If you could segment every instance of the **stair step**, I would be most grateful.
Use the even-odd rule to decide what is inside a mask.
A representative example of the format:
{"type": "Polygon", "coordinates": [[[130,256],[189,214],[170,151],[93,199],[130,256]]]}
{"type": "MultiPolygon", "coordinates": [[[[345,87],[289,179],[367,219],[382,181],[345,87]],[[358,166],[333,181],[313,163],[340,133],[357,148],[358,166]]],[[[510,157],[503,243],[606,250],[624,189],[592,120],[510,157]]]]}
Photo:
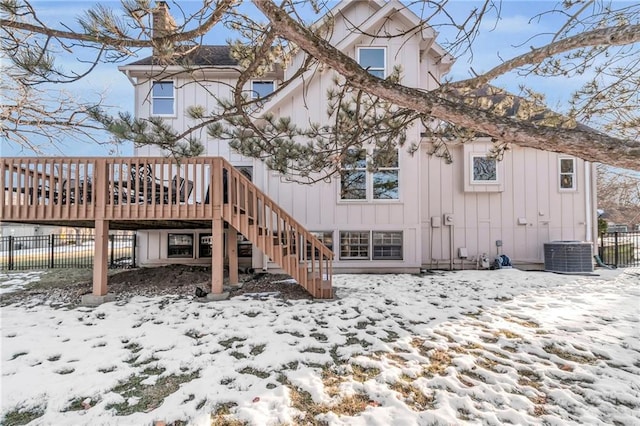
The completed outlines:
{"type": "Polygon", "coordinates": [[[223,170],[233,178],[235,183],[241,186],[236,199],[223,209],[224,220],[237,228],[243,234],[272,261],[278,263],[283,270],[293,277],[310,293],[316,298],[333,298],[330,270],[322,266],[323,259],[319,259],[319,250],[312,244],[311,249],[318,253],[313,259],[299,259],[305,256],[308,244],[300,244],[309,237],[304,230],[298,231],[288,215],[281,213],[271,200],[256,186],[234,175],[238,173],[229,164],[223,170]],[[306,239],[300,239],[301,234],[306,239]],[[313,272],[308,271],[313,268],[313,272]]]}

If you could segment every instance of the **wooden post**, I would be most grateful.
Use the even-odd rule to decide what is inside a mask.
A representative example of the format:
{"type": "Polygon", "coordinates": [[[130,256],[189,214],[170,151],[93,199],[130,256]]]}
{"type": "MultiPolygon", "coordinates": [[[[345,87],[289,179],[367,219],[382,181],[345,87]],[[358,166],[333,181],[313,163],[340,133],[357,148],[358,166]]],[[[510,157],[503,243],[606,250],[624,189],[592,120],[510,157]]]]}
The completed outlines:
{"type": "Polygon", "coordinates": [[[238,266],[237,235],[238,235],[237,231],[233,226],[229,226],[227,234],[227,247],[229,262],[229,285],[235,285],[239,283],[238,272],[238,266]]]}
{"type": "Polygon", "coordinates": [[[212,222],[212,281],[211,294],[216,295],[220,295],[223,293],[224,263],[224,231],[222,218],[214,218],[212,222]]]}
{"type": "Polygon", "coordinates": [[[212,276],[211,293],[206,297],[210,300],[219,300],[228,298],[228,293],[223,293],[224,265],[224,227],[222,215],[222,206],[223,202],[222,187],[222,164],[220,159],[215,159],[212,164],[211,188],[212,192],[212,211],[213,215],[212,224],[212,276]]]}
{"type": "Polygon", "coordinates": [[[105,296],[107,293],[107,262],[109,235],[109,221],[102,219],[95,220],[95,246],[93,272],[93,296],[105,296]]]}

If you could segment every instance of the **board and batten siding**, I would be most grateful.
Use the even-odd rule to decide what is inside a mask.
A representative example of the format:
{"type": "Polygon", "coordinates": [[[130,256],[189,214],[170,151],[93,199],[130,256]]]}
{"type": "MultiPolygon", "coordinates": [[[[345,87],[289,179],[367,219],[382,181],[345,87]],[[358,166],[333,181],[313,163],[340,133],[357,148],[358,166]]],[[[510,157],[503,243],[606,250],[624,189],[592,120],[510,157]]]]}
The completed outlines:
{"type": "Polygon", "coordinates": [[[491,259],[499,253],[506,254],[516,262],[539,263],[543,261],[543,243],[557,240],[585,240],[587,233],[585,169],[584,161],[576,158],[576,190],[560,190],[559,175],[559,158],[569,158],[559,154],[514,146],[506,152],[499,166],[500,178],[502,190],[468,190],[469,183],[465,181],[465,168],[470,168],[469,153],[487,153],[491,144],[476,143],[452,147],[453,164],[446,164],[442,159],[426,154],[427,146],[423,147],[422,158],[420,196],[422,204],[422,241],[423,263],[427,265],[449,263],[452,247],[454,260],[459,263],[458,250],[462,247],[467,249],[469,259],[476,258],[484,253],[491,259]],[[452,229],[442,223],[439,228],[431,226],[431,217],[443,218],[443,214],[452,214],[454,223],[452,229]],[[502,241],[502,246],[498,248],[495,241],[502,241]]]}

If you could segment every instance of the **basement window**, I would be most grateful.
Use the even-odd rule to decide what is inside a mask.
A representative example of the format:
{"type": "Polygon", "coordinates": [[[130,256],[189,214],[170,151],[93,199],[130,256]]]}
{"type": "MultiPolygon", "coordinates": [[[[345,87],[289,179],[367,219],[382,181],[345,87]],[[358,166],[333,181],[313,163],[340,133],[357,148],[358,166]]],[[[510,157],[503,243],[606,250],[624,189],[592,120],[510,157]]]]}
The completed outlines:
{"type": "Polygon", "coordinates": [[[199,258],[212,258],[212,234],[208,233],[203,233],[199,235],[199,258]]]}
{"type": "Polygon", "coordinates": [[[340,234],[340,260],[403,260],[403,231],[342,231],[340,234]]]}
{"type": "MultiPolygon", "coordinates": [[[[322,243],[332,251],[333,251],[333,231],[312,231],[310,233],[320,240],[322,243]]],[[[307,258],[310,259],[312,258],[311,251],[311,244],[309,241],[307,244],[307,258]]],[[[316,250],[315,259],[319,259],[320,255],[319,250],[316,250]]]]}
{"type": "Polygon", "coordinates": [[[362,231],[342,231],[340,234],[340,259],[345,260],[360,259],[365,260],[369,260],[369,242],[370,232],[368,231],[360,232],[362,231]]]}
{"type": "Polygon", "coordinates": [[[403,243],[402,232],[373,232],[373,260],[403,260],[403,243]]]}
{"type": "Polygon", "coordinates": [[[170,233],[168,236],[168,245],[167,258],[193,258],[194,252],[194,238],[193,234],[179,234],[170,233]]]}

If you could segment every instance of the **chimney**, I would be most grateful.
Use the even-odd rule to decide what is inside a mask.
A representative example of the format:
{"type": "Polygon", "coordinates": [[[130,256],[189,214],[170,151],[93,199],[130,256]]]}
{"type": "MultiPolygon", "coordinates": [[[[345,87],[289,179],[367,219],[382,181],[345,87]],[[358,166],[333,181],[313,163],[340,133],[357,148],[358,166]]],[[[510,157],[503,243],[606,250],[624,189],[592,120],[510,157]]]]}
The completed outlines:
{"type": "MultiPolygon", "coordinates": [[[[157,1],[155,7],[152,12],[152,38],[154,39],[166,36],[172,34],[177,28],[177,26],[169,11],[169,7],[165,1],[157,1]]],[[[173,44],[165,42],[161,44],[157,42],[154,42],[153,55],[155,57],[165,59],[173,54],[174,47],[173,44]]]]}

